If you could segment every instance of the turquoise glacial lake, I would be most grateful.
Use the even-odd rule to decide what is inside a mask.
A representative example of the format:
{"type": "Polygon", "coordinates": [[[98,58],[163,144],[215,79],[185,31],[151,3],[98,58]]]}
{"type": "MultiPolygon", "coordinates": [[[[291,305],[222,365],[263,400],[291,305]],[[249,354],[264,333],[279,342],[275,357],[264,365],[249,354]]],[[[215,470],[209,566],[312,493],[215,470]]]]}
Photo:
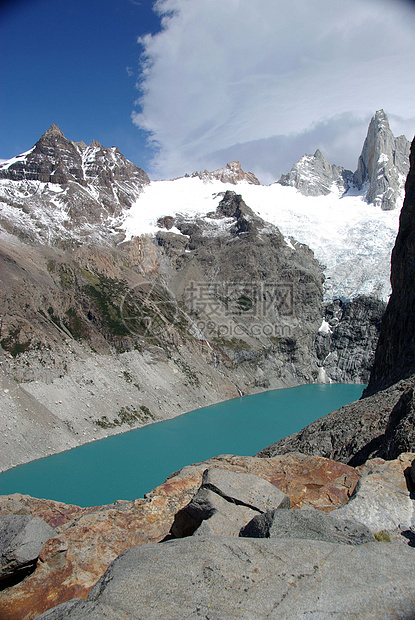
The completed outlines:
{"type": "Polygon", "coordinates": [[[162,482],[173,472],[184,466],[221,454],[252,456],[263,448],[296,431],[333,410],[360,398],[363,390],[363,385],[333,384],[326,385],[314,384],[285,389],[275,390],[231,400],[191,412],[170,420],[154,424],[101,440],[17,467],[0,474],[0,495],[18,492],[36,497],[57,500],[82,506],[104,505],[119,499],[133,499],[141,497],[162,482]]]}

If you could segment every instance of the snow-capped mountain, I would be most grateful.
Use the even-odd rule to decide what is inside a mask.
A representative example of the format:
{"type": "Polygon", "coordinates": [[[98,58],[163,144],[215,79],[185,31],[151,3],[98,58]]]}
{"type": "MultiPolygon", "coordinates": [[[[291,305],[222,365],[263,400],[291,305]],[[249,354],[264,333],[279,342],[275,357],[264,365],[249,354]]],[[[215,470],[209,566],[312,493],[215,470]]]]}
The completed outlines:
{"type": "MultiPolygon", "coordinates": [[[[239,162],[231,162],[223,168],[210,172],[198,172],[176,180],[150,182],[145,172],[124,158],[116,147],[106,148],[95,142],[88,146],[67,140],[59,128],[53,125],[29,151],[0,165],[0,224],[5,230],[28,240],[55,244],[69,241],[79,243],[92,239],[116,243],[144,234],[156,234],[162,217],[205,217],[216,208],[225,191],[237,189],[246,203],[263,219],[277,226],[291,245],[293,239],[309,246],[325,269],[325,298],[353,298],[361,294],[370,294],[386,300],[390,292],[389,273],[391,252],[398,228],[399,210],[403,200],[403,185],[409,165],[409,143],[403,135],[396,139],[391,132],[386,114],[381,110],[372,119],[355,174],[328,162],[320,150],[303,157],[277,183],[262,187],[253,173],[243,171],[239,162]]],[[[171,228],[171,234],[178,233],[177,228],[171,228]]]]}
{"type": "Polygon", "coordinates": [[[336,165],[330,165],[320,150],[318,148],[313,155],[305,155],[294,165],[289,173],[281,176],[278,183],[284,186],[294,187],[305,196],[314,196],[327,195],[333,192],[337,192],[341,194],[346,193],[352,184],[353,178],[352,172],[336,165]]]}
{"type": "Polygon", "coordinates": [[[260,185],[260,182],[252,172],[246,172],[242,170],[240,161],[232,161],[222,168],[210,172],[206,170],[202,172],[196,172],[192,173],[191,177],[197,177],[204,181],[209,181],[218,180],[224,183],[229,183],[235,185],[241,181],[245,181],[254,185],[260,185]]]}
{"type": "Polygon", "coordinates": [[[58,126],[52,125],[29,151],[0,164],[0,225],[6,230],[26,240],[56,244],[65,241],[76,241],[93,238],[103,240],[117,234],[117,227],[125,212],[137,199],[143,186],[149,183],[148,175],[137,166],[128,161],[116,147],[106,148],[95,141],[89,146],[82,142],[68,141],[58,126]]]}
{"type": "MultiPolygon", "coordinates": [[[[329,163],[318,149],[314,155],[306,155],[279,181],[269,186],[257,185],[239,173],[242,178],[237,184],[236,190],[244,200],[262,219],[277,226],[289,245],[293,239],[309,246],[325,269],[325,300],[336,298],[352,299],[360,295],[370,295],[386,301],[390,293],[390,257],[398,229],[400,208],[403,201],[405,173],[409,168],[409,143],[403,136],[396,138],[392,135],[385,112],[379,110],[371,121],[356,174],[329,163]]],[[[234,162],[226,168],[213,173],[197,174],[172,181],[152,182],[144,188],[140,197],[126,214],[122,227],[128,239],[144,233],[155,235],[164,216],[174,217],[178,214],[206,218],[215,209],[226,190],[235,190],[234,181],[223,175],[223,171],[232,169],[234,162]]]]}
{"type": "Polygon", "coordinates": [[[380,207],[385,210],[389,210],[402,206],[405,181],[409,171],[409,159],[410,143],[403,135],[395,138],[390,128],[387,116],[384,111],[380,110],[372,118],[362,152],[358,162],[358,168],[354,175],[354,182],[359,190],[367,189],[365,197],[368,202],[380,207]]]}

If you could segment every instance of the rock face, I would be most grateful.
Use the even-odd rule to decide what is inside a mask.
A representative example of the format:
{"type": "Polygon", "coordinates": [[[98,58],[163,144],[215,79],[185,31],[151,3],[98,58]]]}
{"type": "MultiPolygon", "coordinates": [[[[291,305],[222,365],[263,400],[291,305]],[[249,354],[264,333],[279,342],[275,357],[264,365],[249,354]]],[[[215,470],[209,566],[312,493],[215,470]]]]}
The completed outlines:
{"type": "Polygon", "coordinates": [[[390,386],[400,379],[408,377],[415,372],[415,344],[414,315],[415,293],[413,283],[415,275],[415,139],[411,148],[411,166],[405,186],[405,198],[401,213],[399,230],[391,260],[391,275],[392,293],[383,319],[381,332],[376,352],[374,364],[368,387],[364,394],[369,395],[380,389],[390,386]]]}
{"type": "Polygon", "coordinates": [[[321,151],[317,149],[314,155],[305,155],[294,165],[289,173],[281,176],[278,183],[284,186],[292,186],[306,196],[316,196],[327,195],[335,190],[342,194],[347,192],[352,183],[354,173],[339,166],[329,164],[321,151]]]}
{"type": "Polygon", "coordinates": [[[379,110],[372,119],[368,131],[362,152],[359,158],[357,170],[354,174],[353,180],[359,189],[363,188],[365,184],[369,184],[366,196],[367,201],[381,207],[384,210],[394,209],[403,189],[404,184],[409,168],[409,148],[410,144],[404,136],[395,138],[390,128],[387,116],[383,110],[379,110]]]}
{"type": "Polygon", "coordinates": [[[332,514],[327,515],[315,510],[294,511],[290,510],[272,510],[253,518],[241,531],[240,536],[245,537],[256,538],[296,539],[317,540],[334,543],[354,545],[373,542],[374,538],[367,527],[351,519],[342,519],[332,514]]]}
{"type": "Polygon", "coordinates": [[[415,451],[415,435],[413,431],[414,417],[414,408],[413,397],[415,376],[398,383],[383,391],[345,406],[317,420],[297,433],[285,438],[262,450],[257,456],[269,457],[293,451],[317,456],[322,456],[347,463],[353,466],[362,465],[367,459],[377,457],[389,459],[397,458],[402,451],[415,451]]]}
{"type": "Polygon", "coordinates": [[[362,296],[349,301],[335,300],[324,305],[324,320],[315,339],[313,348],[321,370],[321,378],[327,381],[344,382],[368,383],[370,373],[373,366],[375,351],[379,336],[382,318],[387,304],[375,298],[362,296]]]}
{"type": "Polygon", "coordinates": [[[198,539],[192,538],[155,545],[146,545],[129,550],[115,561],[94,588],[87,601],[75,601],[42,615],[42,620],[59,620],[65,618],[72,620],[115,618],[177,619],[187,617],[232,618],[282,618],[293,619],[303,617],[353,617],[364,619],[400,617],[410,617],[413,612],[413,550],[398,544],[371,543],[353,546],[310,540],[260,540],[256,539],[209,537],[198,539]]]}
{"type": "Polygon", "coordinates": [[[0,517],[0,585],[12,578],[22,578],[32,570],[34,569],[41,550],[46,541],[56,536],[56,531],[41,519],[38,517],[33,517],[29,515],[17,515],[11,514],[0,517]]]}
{"type": "MultiPolygon", "coordinates": [[[[92,587],[116,557],[131,547],[160,541],[168,536],[177,513],[189,504],[201,486],[204,471],[224,470],[219,486],[224,487],[226,472],[248,475],[247,487],[252,501],[249,482],[253,473],[259,488],[256,502],[262,497],[261,506],[266,507],[258,475],[265,485],[270,485],[277,500],[287,494],[290,498],[292,508],[298,508],[304,505],[328,512],[348,501],[361,474],[351,467],[321,458],[295,454],[267,459],[225,455],[185,468],[169,477],[164,484],[150,492],[145,498],[130,502],[120,501],[108,506],[85,508],[18,495],[0,497],[0,516],[25,515],[30,518],[37,517],[48,523],[57,533],[43,548],[35,571],[22,582],[0,593],[0,616],[2,620],[30,620],[47,609],[75,597],[86,598],[92,587]]],[[[230,507],[230,502],[211,490],[211,494],[230,507]]],[[[218,479],[213,486],[218,489],[218,479]]]]}
{"type": "Polygon", "coordinates": [[[245,181],[251,184],[260,185],[260,182],[252,172],[246,172],[242,170],[240,161],[232,161],[226,165],[226,167],[209,172],[206,170],[202,172],[195,172],[190,176],[197,177],[206,182],[217,179],[224,183],[236,184],[241,181],[245,181]]]}

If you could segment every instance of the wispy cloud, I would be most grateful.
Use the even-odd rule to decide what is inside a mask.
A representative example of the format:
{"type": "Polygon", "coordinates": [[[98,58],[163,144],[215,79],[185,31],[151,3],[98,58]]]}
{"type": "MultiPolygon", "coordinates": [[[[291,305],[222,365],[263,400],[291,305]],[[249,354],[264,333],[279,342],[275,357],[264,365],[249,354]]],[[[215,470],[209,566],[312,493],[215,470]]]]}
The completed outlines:
{"type": "Polygon", "coordinates": [[[415,79],[412,66],[415,25],[415,10],[409,1],[399,0],[256,0],[157,0],[155,7],[162,18],[162,32],[141,39],[143,50],[143,67],[140,83],[141,95],[132,117],[135,124],[149,133],[149,138],[157,149],[152,172],[161,176],[175,176],[193,169],[224,165],[227,154],[242,161],[244,166],[270,179],[287,170],[302,152],[320,148],[337,163],[351,167],[360,150],[370,116],[382,107],[410,131],[415,131],[414,115],[415,79]]]}

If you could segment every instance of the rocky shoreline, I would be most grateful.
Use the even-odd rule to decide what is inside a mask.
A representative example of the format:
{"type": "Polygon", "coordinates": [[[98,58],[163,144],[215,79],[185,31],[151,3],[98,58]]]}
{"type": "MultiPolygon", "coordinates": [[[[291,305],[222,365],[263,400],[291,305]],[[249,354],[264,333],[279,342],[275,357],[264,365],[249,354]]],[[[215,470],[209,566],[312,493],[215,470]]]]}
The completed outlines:
{"type": "Polygon", "coordinates": [[[391,592],[395,588],[394,610],[408,612],[411,580],[404,577],[414,565],[413,532],[415,503],[412,496],[414,453],[407,453],[392,461],[374,459],[356,468],[320,457],[292,453],[269,458],[224,456],[183,468],[142,499],[94,508],[83,508],[17,494],[0,497],[1,555],[0,584],[9,585],[11,566],[16,573],[22,572],[24,579],[0,592],[0,617],[5,620],[32,619],[45,612],[44,618],[120,618],[127,612],[134,618],[179,618],[206,608],[205,590],[212,584],[214,595],[207,613],[216,618],[238,618],[242,609],[251,610],[241,617],[252,617],[258,594],[263,595],[260,583],[276,582],[254,617],[268,617],[268,613],[285,614],[288,595],[294,618],[317,610],[345,615],[346,609],[358,616],[388,618],[391,592]],[[399,558],[399,578],[389,580],[374,601],[372,594],[385,578],[384,569],[399,558]],[[22,519],[25,527],[25,550],[32,551],[30,575],[23,572],[30,558],[22,555],[22,519]],[[318,584],[327,599],[320,608],[312,593],[318,584]],[[39,523],[51,529],[46,542],[39,531],[39,523]],[[341,578],[348,585],[342,595],[336,590],[341,578]],[[364,575],[368,581],[367,589],[357,588],[364,575]],[[153,584],[158,584],[158,597],[153,596],[153,584]],[[300,592],[309,594],[306,604],[300,592]],[[28,544],[28,523],[32,529],[28,544]],[[45,611],[61,603],[55,610],[45,611]]]}

